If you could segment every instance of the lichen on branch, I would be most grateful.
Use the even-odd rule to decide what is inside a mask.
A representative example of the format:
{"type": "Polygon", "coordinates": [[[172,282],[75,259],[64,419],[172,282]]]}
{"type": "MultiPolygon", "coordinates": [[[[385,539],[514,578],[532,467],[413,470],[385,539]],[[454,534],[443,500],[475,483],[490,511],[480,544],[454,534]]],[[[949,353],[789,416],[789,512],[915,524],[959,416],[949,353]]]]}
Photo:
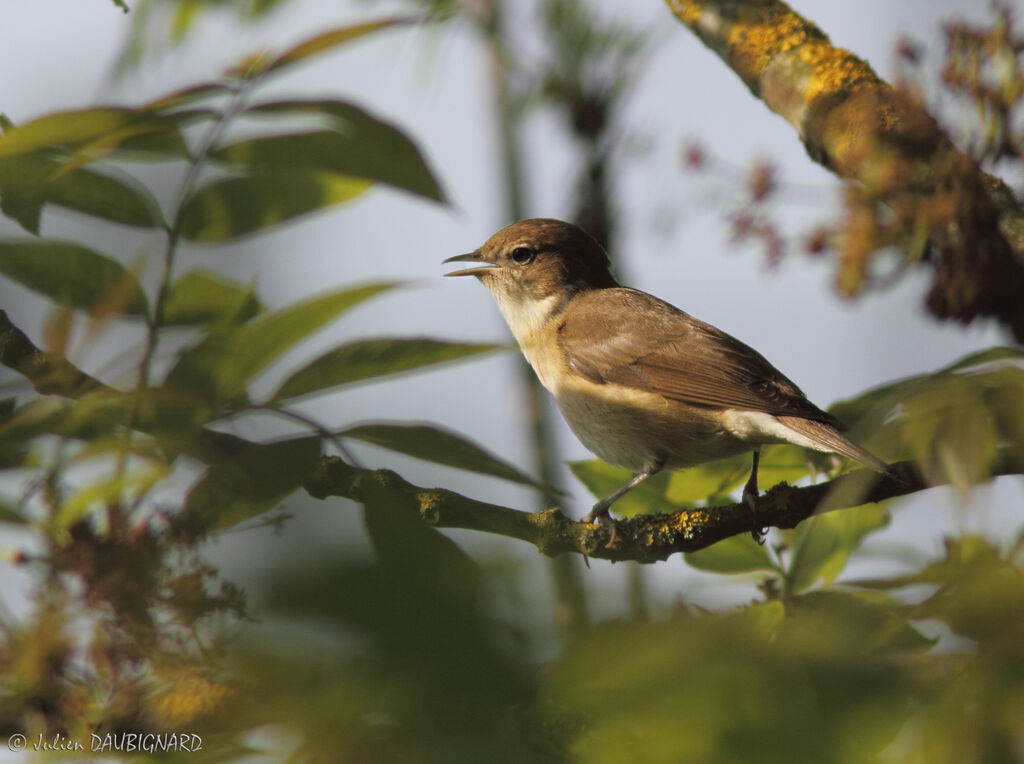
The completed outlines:
{"type": "MultiPolygon", "coordinates": [[[[636,516],[616,522],[614,542],[611,527],[573,521],[556,508],[533,513],[478,501],[444,489],[427,489],[410,483],[392,471],[359,469],[337,458],[325,458],[305,484],[306,492],[318,499],[338,496],[361,502],[372,496],[378,509],[387,502],[378,501],[382,491],[418,508],[422,521],[435,527],[481,531],[529,542],[549,557],[570,552],[601,559],[650,563],[665,559],[677,552],[694,552],[729,537],[750,532],[755,521],[749,506],[742,502],[713,507],[687,508],[671,513],[636,516]]],[[[894,464],[890,476],[880,476],[868,470],[857,470],[821,484],[797,487],[781,483],[763,494],[756,502],[756,525],[792,528],[814,514],[873,503],[930,488],[912,462],[894,464]]],[[[1003,449],[995,463],[992,474],[1013,474],[1024,472],[1024,455],[1019,450],[1003,449]]]]}
{"type": "Polygon", "coordinates": [[[956,147],[916,95],[883,82],[867,63],[850,52],[833,46],[823,31],[778,0],[666,0],[674,14],[733,69],[755,96],[793,125],[810,156],[842,178],[858,182],[857,193],[847,193],[848,216],[843,231],[837,286],[847,295],[856,295],[869,284],[870,260],[885,247],[895,244],[904,250],[907,263],[929,263],[935,276],[925,302],[934,316],[968,323],[978,317],[994,317],[1010,329],[1019,342],[1024,339],[1024,212],[1004,182],[983,172],[972,159],[956,147]]]}

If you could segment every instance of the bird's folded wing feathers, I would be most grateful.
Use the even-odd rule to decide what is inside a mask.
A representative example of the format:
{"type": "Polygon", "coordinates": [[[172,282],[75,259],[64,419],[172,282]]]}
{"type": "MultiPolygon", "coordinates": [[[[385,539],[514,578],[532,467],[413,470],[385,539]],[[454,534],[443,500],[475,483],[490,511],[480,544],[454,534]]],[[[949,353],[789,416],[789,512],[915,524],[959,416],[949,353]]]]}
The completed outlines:
{"type": "Polygon", "coordinates": [[[579,296],[569,316],[559,325],[558,340],[567,365],[597,384],[617,384],[660,394],[668,399],[693,405],[764,412],[774,415],[806,418],[837,427],[838,421],[806,399],[801,390],[758,353],[742,342],[648,294],[631,289],[621,288],[600,290],[579,296]],[[622,316],[624,310],[644,314],[644,321],[610,320],[609,314],[622,316]]]}

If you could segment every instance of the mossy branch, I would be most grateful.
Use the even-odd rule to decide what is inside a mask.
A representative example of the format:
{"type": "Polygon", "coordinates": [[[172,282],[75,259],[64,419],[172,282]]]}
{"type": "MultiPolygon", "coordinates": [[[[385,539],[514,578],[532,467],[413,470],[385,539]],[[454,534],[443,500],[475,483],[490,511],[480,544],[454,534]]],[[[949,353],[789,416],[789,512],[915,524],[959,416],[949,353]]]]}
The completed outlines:
{"type": "MultiPolygon", "coordinates": [[[[778,0],[665,0],[671,11],[738,75],[754,95],[794,126],[810,157],[841,177],[858,181],[870,198],[884,202],[911,233],[927,225],[931,250],[923,261],[934,266],[935,275],[926,304],[934,316],[966,323],[977,317],[996,317],[1024,343],[1024,211],[1004,182],[981,171],[973,160],[957,149],[917,98],[882,81],[866,62],[848,51],[833,46],[822,30],[778,0]]],[[[853,271],[840,275],[842,288],[849,292],[858,290],[866,265],[859,261],[843,263],[853,271]]]]}
{"type": "Polygon", "coordinates": [[[76,367],[59,354],[46,352],[35,346],[25,334],[11,322],[5,311],[0,310],[0,363],[27,378],[39,393],[78,397],[86,393],[110,388],[76,367]]]}
{"type": "MultiPolygon", "coordinates": [[[[337,495],[358,501],[383,487],[415,503],[424,522],[435,527],[474,530],[529,542],[549,557],[569,552],[614,561],[634,560],[645,564],[665,559],[675,552],[695,552],[727,537],[750,532],[755,521],[750,508],[743,502],[708,508],[683,509],[670,514],[642,515],[616,522],[615,543],[610,546],[610,527],[572,521],[557,508],[531,513],[474,500],[444,489],[428,489],[411,484],[392,471],[358,469],[336,458],[325,458],[304,485],[309,494],[319,499],[337,495]]],[[[814,514],[886,500],[931,488],[911,461],[894,464],[891,476],[881,476],[869,470],[858,470],[817,485],[796,487],[781,483],[763,494],[756,503],[757,525],[791,529],[814,514]]],[[[1000,452],[991,472],[995,475],[1024,473],[1024,452],[1008,448],[1000,452]]]]}

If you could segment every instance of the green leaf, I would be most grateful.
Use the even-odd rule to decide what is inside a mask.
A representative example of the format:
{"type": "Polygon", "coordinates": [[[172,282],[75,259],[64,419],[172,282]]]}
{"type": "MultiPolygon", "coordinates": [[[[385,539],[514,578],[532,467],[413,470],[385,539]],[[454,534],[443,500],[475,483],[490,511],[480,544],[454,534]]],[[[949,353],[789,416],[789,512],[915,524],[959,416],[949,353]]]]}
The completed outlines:
{"type": "MultiPolygon", "coordinates": [[[[758,471],[758,479],[759,487],[762,492],[784,481],[792,484],[812,473],[808,458],[820,453],[796,446],[785,444],[763,446],[758,471]]],[[[742,457],[747,462],[745,470],[749,476],[750,463],[752,458],[751,454],[746,454],[742,457]]]]}
{"type": "Polygon", "coordinates": [[[155,227],[163,224],[159,205],[146,188],[132,178],[119,179],[90,170],[66,168],[62,163],[40,153],[0,158],[0,185],[5,199],[12,195],[35,207],[35,228],[31,226],[32,216],[23,222],[23,215],[16,209],[13,217],[28,230],[36,234],[38,226],[38,210],[44,203],[53,203],[85,214],[136,227],[155,227]]]}
{"type": "Polygon", "coordinates": [[[411,339],[384,339],[359,341],[340,346],[324,354],[289,377],[271,398],[274,402],[328,390],[346,384],[447,362],[500,349],[500,345],[453,343],[424,338],[411,339]]]}
{"type": "Polygon", "coordinates": [[[445,201],[444,194],[418,147],[397,127],[373,116],[353,104],[335,100],[281,101],[254,106],[245,113],[250,116],[306,116],[325,122],[330,129],[269,136],[241,141],[218,150],[212,157],[244,169],[250,173],[277,172],[301,167],[382,182],[437,201],[445,201]]]}
{"type": "Polygon", "coordinates": [[[226,163],[244,176],[218,180],[196,190],[184,203],[177,226],[185,237],[197,241],[218,242],[259,231],[337,203],[345,202],[366,191],[374,182],[382,182],[436,200],[443,200],[443,193],[417,147],[399,130],[352,105],[336,101],[288,101],[254,106],[245,114],[266,116],[298,114],[326,119],[332,129],[267,136],[238,142],[212,152],[210,158],[226,163]]]}
{"type": "MultiPolygon", "coordinates": [[[[614,513],[625,518],[640,514],[651,514],[672,512],[678,509],[665,495],[669,477],[668,472],[662,472],[645,481],[621,497],[612,507],[614,513]]],[[[612,466],[598,459],[581,461],[572,461],[568,464],[573,473],[597,499],[603,498],[622,486],[633,477],[633,473],[623,468],[612,466]]]]}
{"type": "Polygon", "coordinates": [[[705,501],[723,501],[738,487],[744,484],[748,478],[751,466],[751,457],[748,453],[732,458],[719,460],[695,467],[676,471],[670,473],[666,490],[666,497],[678,508],[684,506],[693,506],[705,501]]]}
{"type": "Polygon", "coordinates": [[[225,529],[270,510],[298,488],[315,467],[321,453],[319,437],[303,437],[268,444],[244,443],[233,453],[226,456],[209,468],[189,493],[181,516],[174,523],[196,532],[209,532],[225,529]]]}
{"type": "MultiPolygon", "coordinates": [[[[83,158],[81,153],[73,155],[72,159],[78,161],[91,161],[107,154],[121,161],[142,161],[165,162],[191,158],[189,149],[179,128],[170,126],[162,131],[145,133],[129,137],[119,141],[116,146],[99,152],[90,150],[83,158]]],[[[214,113],[197,111],[192,113],[195,121],[203,117],[215,117],[214,113]]]]}
{"type": "Polygon", "coordinates": [[[95,464],[96,460],[110,458],[122,460],[130,456],[138,459],[156,463],[170,463],[166,453],[161,447],[160,442],[152,438],[137,436],[127,441],[122,433],[109,436],[91,439],[83,444],[81,448],[77,449],[67,462],[68,466],[91,462],[95,464]]]}
{"type": "Polygon", "coordinates": [[[165,131],[169,127],[166,119],[143,110],[115,107],[97,107],[53,113],[7,130],[0,139],[0,158],[27,154],[57,146],[76,147],[102,139],[109,149],[132,137],[149,133],[165,131]]]}
{"type": "Polygon", "coordinates": [[[338,433],[341,437],[356,439],[435,463],[501,478],[526,485],[538,486],[536,482],[511,465],[457,434],[431,426],[423,425],[405,425],[381,423],[358,426],[338,433]]]}
{"type": "Polygon", "coordinates": [[[109,444],[111,451],[127,448],[131,453],[170,463],[183,452],[200,461],[210,464],[217,462],[238,438],[203,428],[210,418],[206,401],[161,388],[149,388],[143,391],[121,392],[109,389],[95,391],[73,400],[54,395],[37,397],[20,406],[12,418],[0,425],[0,465],[10,456],[12,463],[39,435],[58,435],[63,439],[82,441],[81,447],[75,449],[75,460],[93,450],[100,452],[109,444]],[[130,420],[134,425],[129,446],[127,439],[126,426],[130,420]]]}
{"type": "Polygon", "coordinates": [[[203,342],[183,353],[169,374],[165,384],[169,389],[201,395],[213,403],[235,400],[244,395],[248,383],[282,355],[308,336],[356,305],[391,288],[393,284],[380,283],[335,291],[260,317],[241,326],[216,328],[203,342]]]}
{"type": "Polygon", "coordinates": [[[376,31],[395,26],[413,23],[418,20],[411,17],[397,17],[375,21],[338,27],[316,35],[301,42],[281,54],[262,70],[255,73],[273,72],[320,54],[376,31]]]}
{"type": "Polygon", "coordinates": [[[3,187],[0,191],[0,211],[5,216],[15,221],[27,232],[38,236],[43,203],[41,199],[9,189],[3,187]]]}
{"type": "Polygon", "coordinates": [[[213,182],[198,189],[185,200],[179,215],[178,229],[185,238],[200,242],[217,243],[260,231],[323,208],[353,199],[373,185],[370,181],[322,172],[311,172],[307,174],[281,174],[227,179],[213,182]]]}
{"type": "Polygon", "coordinates": [[[944,542],[946,554],[943,559],[930,562],[914,573],[873,579],[858,579],[847,583],[852,586],[880,590],[893,590],[921,584],[933,584],[948,588],[967,579],[975,568],[985,573],[1005,574],[1010,570],[1004,553],[995,543],[983,537],[974,535],[964,535],[957,538],[947,537],[944,542]]]}
{"type": "Polygon", "coordinates": [[[58,175],[43,188],[43,195],[47,201],[79,212],[126,225],[146,228],[159,227],[164,224],[157,202],[145,187],[131,179],[121,180],[89,170],[80,169],[58,175]]]}
{"type": "MultiPolygon", "coordinates": [[[[613,508],[615,513],[626,517],[641,514],[672,512],[684,507],[728,500],[731,493],[747,481],[751,467],[751,454],[743,454],[735,457],[719,460],[692,468],[660,473],[632,490],[616,502],[613,508]]],[[[793,481],[809,474],[803,448],[773,445],[763,449],[759,469],[759,483],[763,490],[784,480],[793,481]]],[[[573,472],[587,487],[595,497],[602,498],[626,483],[634,475],[627,470],[609,465],[599,460],[569,462],[573,472]]]]}
{"type": "Polygon", "coordinates": [[[920,464],[927,480],[936,483],[950,481],[964,496],[973,484],[989,478],[991,466],[997,452],[998,433],[978,382],[982,375],[951,375],[926,381],[903,400],[904,415],[898,423],[899,443],[904,450],[909,451],[920,464]]]}
{"type": "Polygon", "coordinates": [[[914,650],[924,651],[933,646],[936,640],[928,639],[910,623],[911,609],[890,595],[879,592],[833,590],[812,591],[786,600],[788,617],[779,639],[792,639],[814,650],[831,636],[830,632],[843,632],[837,637],[848,641],[849,647],[843,651],[848,657],[854,649],[858,652],[875,652],[888,657],[893,653],[914,650]]]}
{"type": "Polygon", "coordinates": [[[148,111],[164,112],[211,98],[227,95],[233,92],[229,87],[222,83],[216,82],[211,82],[187,87],[170,93],[148,103],[143,108],[148,111]]]}
{"type": "Polygon", "coordinates": [[[61,144],[75,144],[87,141],[105,133],[122,128],[136,118],[136,112],[130,109],[106,107],[59,112],[41,117],[20,126],[13,126],[5,130],[0,140],[0,157],[16,156],[61,144]]]}
{"type": "Polygon", "coordinates": [[[845,566],[851,553],[867,535],[888,525],[890,520],[890,514],[886,504],[870,504],[814,516],[798,526],[794,534],[792,560],[786,572],[786,587],[788,593],[795,594],[808,588],[821,578],[827,587],[833,582],[845,566]]]}
{"type": "Polygon", "coordinates": [[[139,109],[153,114],[152,130],[101,137],[83,146],[69,158],[71,162],[85,163],[109,155],[121,161],[173,161],[191,158],[191,152],[181,130],[196,123],[222,119],[222,114],[217,109],[208,107],[174,108],[186,105],[189,101],[231,92],[228,88],[221,85],[201,85],[174,93],[139,109]]]}
{"type": "Polygon", "coordinates": [[[1018,439],[1016,433],[1024,433],[1024,422],[1013,413],[1020,408],[1013,403],[1024,388],[1024,372],[1019,365],[1022,352],[1014,348],[994,347],[965,357],[936,373],[914,376],[873,389],[855,398],[835,405],[831,410],[844,421],[857,422],[872,436],[862,443],[886,460],[916,459],[929,482],[953,482],[963,496],[973,483],[988,479],[992,460],[1000,438],[1018,439]]]}
{"type": "Polygon", "coordinates": [[[108,389],[93,392],[75,399],[47,396],[32,399],[18,408],[14,415],[0,426],[0,443],[23,443],[43,434],[56,434],[66,438],[94,441],[109,436],[123,437],[125,426],[134,413],[136,428],[158,432],[164,428],[197,428],[199,423],[190,418],[197,402],[171,395],[160,389],[149,389],[141,393],[136,391],[122,392],[108,389]]]}
{"type": "Polygon", "coordinates": [[[1024,349],[1006,346],[998,346],[969,354],[950,365],[942,369],[937,373],[950,373],[1000,361],[1013,360],[1020,361],[1024,360],[1024,349]]]}
{"type": "Polygon", "coordinates": [[[257,298],[253,286],[243,287],[210,270],[199,268],[185,274],[173,284],[168,293],[164,306],[163,323],[167,325],[200,325],[244,323],[262,311],[263,307],[257,298]]]}
{"type": "Polygon", "coordinates": [[[58,432],[74,404],[68,400],[55,396],[43,396],[30,400],[18,408],[10,418],[6,418],[0,428],[0,442],[5,449],[10,448],[16,453],[23,446],[40,434],[58,432]]]}
{"type": "Polygon", "coordinates": [[[683,555],[687,564],[694,568],[711,572],[731,574],[759,571],[777,571],[778,567],[771,558],[766,546],[757,544],[748,533],[722,540],[704,549],[683,555]]]}
{"type": "Polygon", "coordinates": [[[1019,650],[1024,638],[1024,622],[1021,605],[1024,601],[1024,573],[1019,560],[1008,556],[998,543],[980,536],[965,535],[959,538],[945,540],[945,558],[929,563],[916,573],[902,578],[899,585],[924,584],[939,584],[929,598],[915,607],[913,614],[916,618],[938,619],[947,623],[956,633],[977,641],[992,654],[1013,655],[1014,665],[1019,664],[1019,650]]]}
{"type": "Polygon", "coordinates": [[[1024,370],[1013,368],[1002,368],[994,371],[987,375],[984,397],[1001,437],[1020,447],[1024,447],[1024,370]]]}
{"type": "Polygon", "coordinates": [[[147,299],[136,277],[115,260],[76,243],[49,239],[35,240],[0,240],[0,273],[55,301],[89,311],[113,312],[142,316],[148,312],[147,299]]]}
{"type": "MultiPolygon", "coordinates": [[[[640,513],[671,512],[683,507],[727,501],[732,493],[747,481],[751,467],[751,454],[743,454],[738,456],[719,460],[695,467],[660,474],[642,484],[615,503],[615,512],[624,516],[640,513]],[[629,497],[638,490],[636,503],[629,497]]],[[[763,491],[784,480],[792,482],[808,474],[809,468],[802,448],[775,445],[763,448],[759,470],[759,483],[763,491]]],[[[628,470],[612,467],[598,460],[569,463],[571,469],[596,497],[603,497],[622,485],[633,476],[628,470]]]]}

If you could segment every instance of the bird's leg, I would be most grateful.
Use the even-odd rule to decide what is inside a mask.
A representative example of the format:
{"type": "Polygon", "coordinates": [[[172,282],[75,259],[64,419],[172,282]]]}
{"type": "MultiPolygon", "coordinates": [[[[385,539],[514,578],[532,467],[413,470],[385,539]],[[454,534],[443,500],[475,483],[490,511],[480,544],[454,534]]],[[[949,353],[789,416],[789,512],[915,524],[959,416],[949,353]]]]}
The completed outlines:
{"type": "Polygon", "coordinates": [[[751,472],[748,480],[744,487],[742,494],[742,500],[752,509],[753,522],[751,530],[751,534],[753,538],[759,545],[763,545],[768,528],[758,528],[757,519],[756,501],[759,494],[757,482],[757,477],[760,454],[760,448],[753,450],[753,456],[751,472]]]}
{"type": "Polygon", "coordinates": [[[614,544],[616,537],[614,521],[611,519],[609,511],[611,505],[629,491],[638,485],[659,472],[665,464],[665,458],[660,458],[651,465],[635,475],[624,485],[596,503],[592,508],[591,512],[583,518],[581,522],[608,525],[612,526],[612,535],[608,545],[610,547],[614,544]]]}
{"type": "Polygon", "coordinates": [[[659,472],[663,467],[666,460],[662,458],[638,473],[625,484],[595,504],[590,513],[581,521],[587,523],[600,522],[600,518],[608,518],[609,510],[611,505],[629,491],[638,485],[659,472]]]}

